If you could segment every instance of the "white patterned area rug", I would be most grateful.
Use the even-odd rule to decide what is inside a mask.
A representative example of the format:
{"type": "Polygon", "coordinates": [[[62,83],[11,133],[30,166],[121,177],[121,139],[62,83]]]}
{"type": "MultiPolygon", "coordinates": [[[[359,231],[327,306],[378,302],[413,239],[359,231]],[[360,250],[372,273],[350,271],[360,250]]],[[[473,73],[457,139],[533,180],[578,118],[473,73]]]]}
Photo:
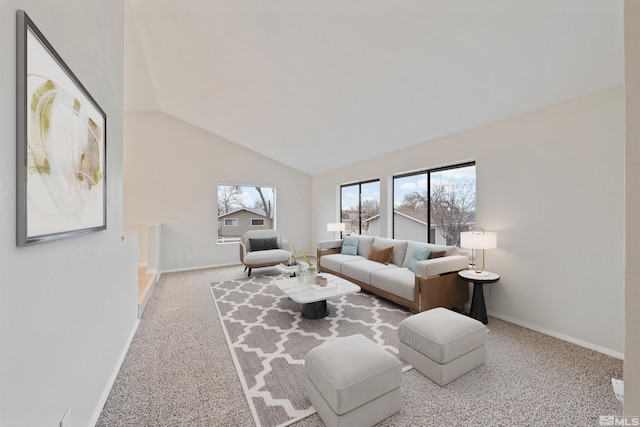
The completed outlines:
{"type": "Polygon", "coordinates": [[[300,305],[290,300],[274,285],[274,281],[287,276],[277,275],[212,283],[210,287],[223,327],[227,342],[256,424],[260,427],[285,426],[315,413],[304,389],[304,360],[308,351],[325,342],[340,337],[361,333],[380,345],[397,357],[398,349],[397,325],[412,312],[371,294],[361,293],[328,299],[330,315],[322,319],[311,320],[300,316],[300,305]]]}

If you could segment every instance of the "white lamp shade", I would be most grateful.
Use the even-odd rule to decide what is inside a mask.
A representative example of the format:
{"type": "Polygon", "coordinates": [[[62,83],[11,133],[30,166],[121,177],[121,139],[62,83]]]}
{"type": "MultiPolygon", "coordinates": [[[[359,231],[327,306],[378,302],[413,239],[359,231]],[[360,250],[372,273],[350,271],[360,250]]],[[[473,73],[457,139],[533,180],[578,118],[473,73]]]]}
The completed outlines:
{"type": "Polygon", "coordinates": [[[327,226],[327,231],[339,232],[345,230],[345,224],[343,223],[328,223],[327,226]]]}
{"type": "Polygon", "coordinates": [[[497,234],[493,232],[471,231],[469,232],[462,232],[460,236],[460,246],[465,248],[476,249],[492,249],[497,247],[497,234]]]}

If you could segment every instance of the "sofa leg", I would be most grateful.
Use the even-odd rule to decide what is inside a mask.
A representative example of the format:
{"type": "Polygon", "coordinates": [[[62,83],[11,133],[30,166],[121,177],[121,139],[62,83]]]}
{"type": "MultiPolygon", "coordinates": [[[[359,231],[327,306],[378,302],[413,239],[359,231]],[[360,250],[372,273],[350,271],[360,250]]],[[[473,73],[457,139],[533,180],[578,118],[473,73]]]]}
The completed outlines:
{"type": "Polygon", "coordinates": [[[250,268],[248,268],[248,277],[250,277],[252,269],[250,268]]]}

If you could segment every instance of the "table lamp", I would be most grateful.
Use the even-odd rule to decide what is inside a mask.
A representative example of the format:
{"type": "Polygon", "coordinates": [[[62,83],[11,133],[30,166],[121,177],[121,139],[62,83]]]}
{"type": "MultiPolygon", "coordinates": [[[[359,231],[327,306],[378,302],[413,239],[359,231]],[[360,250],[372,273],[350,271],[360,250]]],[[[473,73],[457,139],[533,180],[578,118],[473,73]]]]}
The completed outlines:
{"type": "Polygon", "coordinates": [[[466,232],[462,232],[460,235],[460,246],[463,247],[472,249],[472,264],[475,272],[479,274],[483,273],[485,266],[485,258],[484,249],[492,249],[497,247],[497,235],[493,232],[487,232],[482,229],[479,231],[474,230],[466,232]],[[475,249],[482,249],[482,269],[477,269],[476,260],[475,249]]]}
{"type": "Polygon", "coordinates": [[[339,233],[343,232],[345,229],[345,224],[343,223],[328,223],[327,226],[327,231],[333,231],[334,233],[334,237],[336,240],[341,238],[339,233]]]}

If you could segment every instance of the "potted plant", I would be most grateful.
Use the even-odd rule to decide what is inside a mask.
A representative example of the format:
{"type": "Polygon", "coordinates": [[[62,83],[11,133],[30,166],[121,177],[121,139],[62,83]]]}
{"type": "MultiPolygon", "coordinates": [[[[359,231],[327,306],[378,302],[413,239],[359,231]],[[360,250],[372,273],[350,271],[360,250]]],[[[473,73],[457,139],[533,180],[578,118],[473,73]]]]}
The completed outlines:
{"type": "Polygon", "coordinates": [[[317,270],[315,266],[310,259],[307,254],[303,254],[299,256],[308,264],[306,271],[306,282],[310,284],[315,284],[315,282],[317,274],[317,270]]]}

